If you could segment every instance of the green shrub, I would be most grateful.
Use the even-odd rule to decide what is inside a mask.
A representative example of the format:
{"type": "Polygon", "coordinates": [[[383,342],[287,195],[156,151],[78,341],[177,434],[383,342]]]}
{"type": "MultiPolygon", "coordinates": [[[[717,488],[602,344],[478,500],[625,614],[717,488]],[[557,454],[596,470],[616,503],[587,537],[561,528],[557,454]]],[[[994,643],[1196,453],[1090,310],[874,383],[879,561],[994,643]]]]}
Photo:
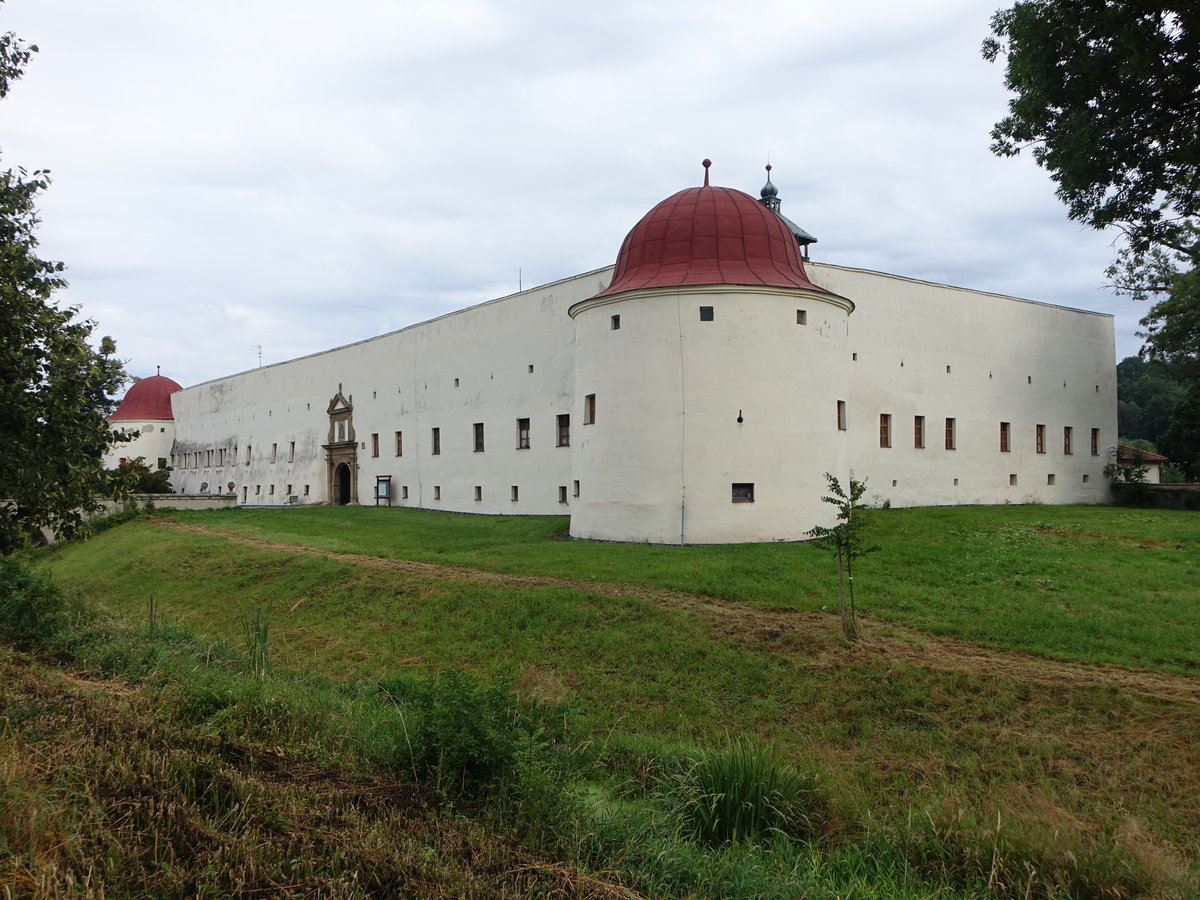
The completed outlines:
{"type": "Polygon", "coordinates": [[[48,643],[62,627],[66,613],[66,606],[60,593],[45,573],[34,571],[26,559],[19,556],[0,556],[0,636],[24,647],[41,647],[48,643]]]}
{"type": "Polygon", "coordinates": [[[722,748],[705,750],[684,780],[682,813],[700,840],[713,845],[753,838],[772,832],[798,838],[810,838],[818,832],[823,818],[823,803],[818,795],[814,776],[802,774],[778,762],[767,748],[744,739],[736,739],[722,748]]]}
{"type": "Polygon", "coordinates": [[[450,795],[483,797],[513,784],[518,753],[539,739],[539,731],[528,710],[521,706],[508,680],[483,681],[460,670],[449,669],[426,681],[403,676],[387,679],[379,686],[401,706],[401,730],[392,764],[399,774],[411,773],[416,780],[432,779],[436,787],[450,795]]]}

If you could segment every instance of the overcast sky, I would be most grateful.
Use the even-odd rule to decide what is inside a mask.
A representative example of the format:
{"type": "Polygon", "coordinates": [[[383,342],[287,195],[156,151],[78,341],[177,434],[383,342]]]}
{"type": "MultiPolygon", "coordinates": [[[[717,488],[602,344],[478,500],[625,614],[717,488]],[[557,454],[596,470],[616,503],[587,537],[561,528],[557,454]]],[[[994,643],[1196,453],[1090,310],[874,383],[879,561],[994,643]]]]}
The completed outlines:
{"type": "Polygon", "coordinates": [[[0,26],[41,48],[0,109],[0,166],[51,169],[55,183],[40,203],[42,256],[66,262],[70,286],[62,297],[114,337],[132,375],[153,375],[156,365],[185,386],[259,365],[273,363],[395,329],[516,290],[539,284],[612,263],[625,233],[660,199],[702,181],[701,159],[713,159],[712,183],[758,193],[769,156],[786,215],[818,237],[814,259],[1116,314],[1117,359],[1135,353],[1143,307],[1102,287],[1114,239],[1069,222],[1047,175],[1028,159],[999,159],[988,152],[990,127],[1006,110],[1001,66],[984,63],[978,51],[999,0],[841,0],[724,0],[339,0],[209,0],[203,4],[140,0],[7,0],[0,8],[0,26]]]}

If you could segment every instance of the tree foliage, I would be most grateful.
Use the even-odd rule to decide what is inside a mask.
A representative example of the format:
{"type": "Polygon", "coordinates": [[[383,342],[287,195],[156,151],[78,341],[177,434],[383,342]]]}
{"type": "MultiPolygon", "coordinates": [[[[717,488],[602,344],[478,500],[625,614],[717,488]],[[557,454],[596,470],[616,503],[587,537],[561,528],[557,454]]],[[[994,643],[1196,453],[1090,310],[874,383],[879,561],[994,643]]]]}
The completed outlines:
{"type": "Polygon", "coordinates": [[[1118,432],[1123,443],[1136,447],[1135,441],[1148,441],[1152,446],[1143,448],[1157,451],[1158,443],[1167,428],[1178,402],[1187,390],[1170,376],[1161,363],[1132,356],[1122,360],[1117,365],[1118,412],[1118,432]]]}
{"type": "MultiPolygon", "coordinates": [[[[60,308],[52,302],[53,293],[65,287],[62,263],[43,260],[38,255],[36,199],[49,185],[48,172],[19,169],[0,172],[0,355],[0,554],[14,551],[37,527],[48,526],[65,535],[76,530],[97,496],[107,492],[112,482],[101,466],[102,455],[113,438],[106,418],[113,408],[112,396],[126,378],[111,338],[101,338],[97,349],[91,345],[94,322],[77,320],[75,308],[60,308]]],[[[35,49],[7,33],[0,38],[0,97],[5,96],[35,49]]]]}
{"type": "MultiPolygon", "coordinates": [[[[997,12],[991,22],[993,35],[982,45],[985,59],[1005,58],[1005,84],[1014,93],[1007,114],[993,129],[992,152],[1008,157],[1028,148],[1036,162],[1048,171],[1071,217],[1097,229],[1117,227],[1127,239],[1108,274],[1117,292],[1154,303],[1142,321],[1145,357],[1164,363],[1173,377],[1186,384],[1200,383],[1200,8],[1195,2],[1136,0],[1019,0],[1011,8],[997,12]]],[[[1180,427],[1200,428],[1200,418],[1180,427]]],[[[1192,414],[1181,404],[1176,416],[1192,414]]]]}

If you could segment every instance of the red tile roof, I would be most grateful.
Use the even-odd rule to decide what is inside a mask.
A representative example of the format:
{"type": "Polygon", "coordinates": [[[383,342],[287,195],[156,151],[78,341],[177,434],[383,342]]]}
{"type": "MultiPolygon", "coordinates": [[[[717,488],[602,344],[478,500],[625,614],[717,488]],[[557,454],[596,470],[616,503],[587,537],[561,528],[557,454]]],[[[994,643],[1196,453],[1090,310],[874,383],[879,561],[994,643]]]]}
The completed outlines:
{"type": "Polygon", "coordinates": [[[627,235],[619,252],[612,281],[597,297],[647,287],[724,284],[804,288],[827,293],[808,280],[795,238],[781,217],[742,191],[704,185],[683,190],[667,198],[648,212],[627,235]]]}
{"type": "Polygon", "coordinates": [[[181,390],[181,386],[173,380],[165,376],[155,375],[140,380],[131,386],[116,411],[110,416],[110,420],[174,420],[169,396],[175,392],[181,390]]]}

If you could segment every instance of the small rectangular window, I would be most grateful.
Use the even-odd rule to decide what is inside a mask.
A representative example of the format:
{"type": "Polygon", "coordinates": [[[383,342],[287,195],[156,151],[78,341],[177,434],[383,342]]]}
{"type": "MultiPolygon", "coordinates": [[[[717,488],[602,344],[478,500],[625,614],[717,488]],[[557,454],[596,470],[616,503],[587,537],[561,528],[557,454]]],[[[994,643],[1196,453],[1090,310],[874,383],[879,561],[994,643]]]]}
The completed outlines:
{"type": "Polygon", "coordinates": [[[1073,427],[1069,426],[1064,426],[1063,437],[1064,455],[1073,455],[1073,427]]]}
{"type": "Polygon", "coordinates": [[[482,487],[478,485],[474,487],[474,499],[478,502],[482,500],[482,487]]]}
{"type": "Polygon", "coordinates": [[[891,414],[881,414],[879,421],[879,446],[882,448],[891,448],[891,414]]]}
{"type": "Polygon", "coordinates": [[[1018,477],[1015,473],[1009,475],[1009,486],[1017,486],[1018,482],[1018,477]]]}
{"type": "Polygon", "coordinates": [[[838,400],[836,403],[837,409],[837,426],[838,430],[847,430],[846,411],[846,402],[842,400],[838,400]]]}
{"type": "Polygon", "coordinates": [[[610,326],[611,330],[619,330],[621,326],[621,318],[619,314],[615,314],[611,316],[610,322],[610,326]]]}
{"type": "Polygon", "coordinates": [[[568,502],[567,493],[567,487],[564,485],[559,487],[558,491],[559,495],[559,503],[564,504],[568,502]]]}
{"type": "Polygon", "coordinates": [[[306,484],[304,486],[303,493],[306,497],[310,495],[310,485],[306,484]]]}
{"type": "Polygon", "coordinates": [[[1100,430],[1097,428],[1092,428],[1090,436],[1090,451],[1092,456],[1099,456],[1099,440],[1100,430]]]}
{"type": "Polygon", "coordinates": [[[1010,438],[1011,434],[1011,424],[1008,422],[1000,422],[1000,452],[1010,452],[1011,448],[1010,438]]]}
{"type": "Polygon", "coordinates": [[[399,457],[403,456],[403,438],[402,431],[395,431],[395,456],[399,457]]]}
{"type": "Polygon", "coordinates": [[[407,485],[402,485],[401,490],[401,499],[406,500],[409,498],[409,489],[407,485]]]}
{"type": "Polygon", "coordinates": [[[275,485],[273,482],[269,487],[269,495],[273,496],[275,492],[275,485]]]}
{"type": "Polygon", "coordinates": [[[1055,474],[1047,474],[1047,485],[1054,485],[1056,478],[1055,474]]]}
{"type": "Polygon", "coordinates": [[[517,449],[530,449],[530,418],[519,418],[517,421],[517,449]]]}
{"type": "Polygon", "coordinates": [[[570,445],[570,414],[559,414],[557,417],[557,447],[566,447],[570,445]]]}
{"type": "Polygon", "coordinates": [[[945,420],[945,450],[956,450],[956,419],[948,417],[945,420]]]}
{"type": "Polygon", "coordinates": [[[474,423],[473,429],[474,433],[474,452],[484,452],[485,448],[484,433],[484,423],[474,423]]]}
{"type": "Polygon", "coordinates": [[[250,466],[252,458],[252,446],[249,444],[247,444],[246,449],[246,460],[245,464],[250,466]]]}
{"type": "Polygon", "coordinates": [[[286,493],[289,497],[292,495],[292,491],[293,485],[291,484],[287,484],[286,487],[286,493]]]}
{"type": "Polygon", "coordinates": [[[436,485],[434,487],[434,500],[441,500],[441,490],[440,486],[436,485]]]}
{"type": "Polygon", "coordinates": [[[519,499],[519,490],[517,485],[513,485],[511,488],[511,500],[516,503],[519,499]]]}
{"type": "Polygon", "coordinates": [[[595,423],[596,407],[596,394],[590,394],[585,396],[584,413],[584,420],[583,424],[588,425],[595,423]]]}
{"type": "Polygon", "coordinates": [[[925,416],[914,416],[914,448],[919,449],[925,448],[925,416]]]}
{"type": "Polygon", "coordinates": [[[440,441],[440,427],[433,427],[431,430],[431,454],[436,455],[440,454],[441,450],[440,441]]]}
{"type": "MultiPolygon", "coordinates": [[[[289,453],[288,462],[290,463],[294,462],[295,456],[295,441],[291,441],[289,444],[289,453]]],[[[223,450],[222,452],[222,463],[223,461],[223,450]]]]}
{"type": "Polygon", "coordinates": [[[1038,454],[1043,454],[1046,452],[1045,437],[1045,424],[1038,424],[1035,428],[1035,449],[1038,454]]]}
{"type": "Polygon", "coordinates": [[[261,494],[261,485],[256,485],[255,488],[255,494],[256,496],[261,494]]]}
{"type": "Polygon", "coordinates": [[[580,496],[580,480],[573,480],[573,496],[577,498],[580,496]]]}
{"type": "Polygon", "coordinates": [[[754,483],[732,483],[731,500],[736,503],[745,502],[754,502],[754,483]]]}
{"type": "Polygon", "coordinates": [[[271,447],[271,451],[270,462],[275,464],[277,457],[277,443],[272,443],[271,447]]]}
{"type": "Polygon", "coordinates": [[[372,433],[371,438],[371,450],[372,448],[371,456],[376,459],[379,455],[379,433],[372,433]]]}
{"type": "Polygon", "coordinates": [[[807,325],[807,314],[805,309],[796,309],[796,323],[799,325],[807,325]]]}
{"type": "Polygon", "coordinates": [[[701,306],[699,309],[699,315],[700,321],[714,321],[714,308],[710,306],[701,306]]]}

